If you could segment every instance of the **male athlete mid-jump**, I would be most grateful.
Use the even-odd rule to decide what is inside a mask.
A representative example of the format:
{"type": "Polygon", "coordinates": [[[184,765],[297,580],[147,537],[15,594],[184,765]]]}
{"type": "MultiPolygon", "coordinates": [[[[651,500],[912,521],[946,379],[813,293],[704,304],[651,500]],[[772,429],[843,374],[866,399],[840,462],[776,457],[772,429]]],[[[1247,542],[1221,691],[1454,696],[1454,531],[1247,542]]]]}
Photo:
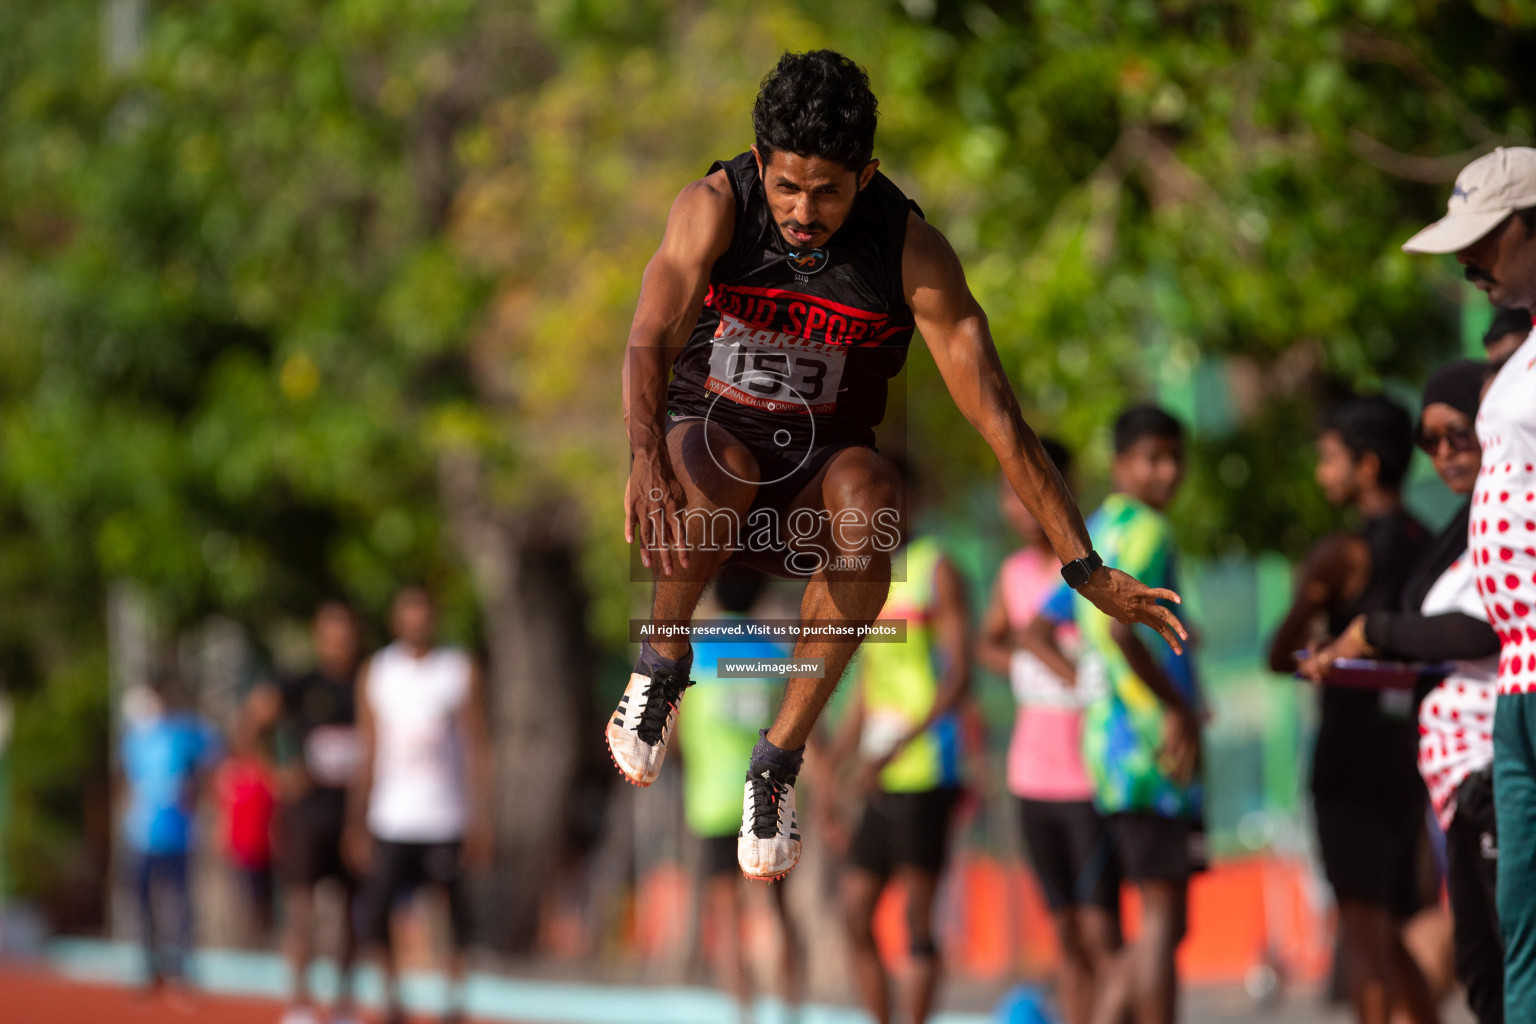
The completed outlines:
{"type": "MultiPolygon", "coordinates": [[[[712,574],[730,557],[763,562],[788,525],[792,547],[833,557],[783,555],[777,573],[806,576],[802,622],[870,624],[887,598],[902,501],[901,474],[874,449],[874,428],[884,417],[887,383],[903,364],[914,328],[921,331],[954,402],[992,447],[1011,486],[1042,525],[1069,583],[1118,621],[1153,626],[1177,650],[1185,630],[1159,599],[1178,602],[1176,593],[1148,588],[1098,559],[1078,509],[1021,413],[955,252],[872,160],[877,105],[864,71],[845,56],[824,50],[784,56],[764,81],[753,112],[756,145],[683,188],[671,210],[662,243],[646,269],[626,355],[623,404],[633,460],[625,497],[625,540],[640,540],[642,563],[656,571],[652,613],[655,622],[688,622],[712,574]]],[[[790,679],[777,718],[758,744],[748,768],[737,860],[748,878],[775,878],[794,867],[801,849],[792,788],[814,723],[860,642],[858,636],[822,634],[797,640],[794,658],[823,660],[823,675],[790,679]]],[[[643,641],[639,661],[606,733],[613,759],[630,782],[649,786],[660,770],[693,659],[686,636],[643,641]]]]}

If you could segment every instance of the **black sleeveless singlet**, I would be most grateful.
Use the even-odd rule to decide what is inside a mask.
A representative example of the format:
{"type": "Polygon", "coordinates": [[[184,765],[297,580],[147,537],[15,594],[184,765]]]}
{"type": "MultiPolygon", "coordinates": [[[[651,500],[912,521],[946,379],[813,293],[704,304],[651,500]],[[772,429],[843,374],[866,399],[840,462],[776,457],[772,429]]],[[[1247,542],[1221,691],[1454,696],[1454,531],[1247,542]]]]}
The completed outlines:
{"type": "Polygon", "coordinates": [[[735,197],[736,219],[731,246],[712,267],[709,290],[691,337],[675,361],[667,402],[674,418],[710,418],[751,449],[770,454],[776,463],[803,461],[827,445],[874,444],[874,428],[885,416],[888,380],[901,370],[915,327],[903,294],[901,260],[909,214],[922,211],[879,171],[859,195],[846,222],[821,249],[796,254],[772,219],[753,153],[749,151],[709,169],[725,169],[735,197]]]}

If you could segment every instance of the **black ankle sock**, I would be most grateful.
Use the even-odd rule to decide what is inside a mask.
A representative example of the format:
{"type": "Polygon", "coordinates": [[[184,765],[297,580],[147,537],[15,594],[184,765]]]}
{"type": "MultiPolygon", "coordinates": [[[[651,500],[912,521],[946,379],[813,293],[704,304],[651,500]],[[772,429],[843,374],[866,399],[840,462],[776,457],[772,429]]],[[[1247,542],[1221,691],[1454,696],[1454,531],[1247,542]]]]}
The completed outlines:
{"type": "Polygon", "coordinates": [[[762,729],[750,759],[750,768],[753,775],[759,774],[764,770],[769,770],[792,784],[801,770],[805,750],[804,746],[794,750],[783,750],[766,739],[767,729],[762,729]]]}
{"type": "Polygon", "coordinates": [[[650,676],[658,669],[679,673],[687,677],[691,671],[693,660],[693,651],[691,647],[682,659],[674,660],[663,657],[651,646],[648,640],[642,640],[640,654],[634,671],[639,674],[650,676]]]}

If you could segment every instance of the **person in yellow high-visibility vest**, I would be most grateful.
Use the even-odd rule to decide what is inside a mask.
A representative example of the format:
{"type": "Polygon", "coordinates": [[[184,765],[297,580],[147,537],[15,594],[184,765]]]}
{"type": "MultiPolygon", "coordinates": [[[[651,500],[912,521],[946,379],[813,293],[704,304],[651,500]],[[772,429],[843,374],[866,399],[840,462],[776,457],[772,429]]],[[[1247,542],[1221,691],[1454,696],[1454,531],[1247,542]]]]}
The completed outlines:
{"type": "Polygon", "coordinates": [[[877,901],[889,882],[899,879],[906,891],[911,974],[905,1018],[919,1024],[927,1019],[938,987],[941,963],[932,925],[933,899],[947,858],[950,822],[961,793],[961,747],[958,709],[969,689],[972,666],[969,618],[963,578],[932,537],[920,537],[905,547],[905,580],[893,582],[879,621],[906,620],[905,642],[865,642],[857,668],[857,688],[829,755],[834,768],[857,746],[861,763],[854,788],[866,801],[850,846],[842,886],[842,901],[858,986],[866,1007],[881,1024],[891,1019],[889,980],[875,947],[872,926],[877,901]]]}

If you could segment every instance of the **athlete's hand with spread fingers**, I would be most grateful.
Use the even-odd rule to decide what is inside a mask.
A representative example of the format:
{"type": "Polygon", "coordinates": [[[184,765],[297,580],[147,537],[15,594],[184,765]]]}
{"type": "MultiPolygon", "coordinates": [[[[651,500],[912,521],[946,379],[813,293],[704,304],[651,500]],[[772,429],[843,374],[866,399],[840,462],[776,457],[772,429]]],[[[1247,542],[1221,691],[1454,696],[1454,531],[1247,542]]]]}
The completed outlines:
{"type": "Polygon", "coordinates": [[[625,543],[634,544],[638,536],[641,544],[640,555],[643,566],[654,569],[658,564],[665,575],[673,573],[672,552],[676,550],[679,563],[684,568],[689,566],[688,554],[682,533],[680,516],[687,506],[686,495],[673,470],[668,455],[663,451],[654,453],[636,453],[625,490],[625,543]]]}
{"type": "Polygon", "coordinates": [[[1183,642],[1189,638],[1186,629],[1172,611],[1158,602],[1163,599],[1179,605],[1183,601],[1176,592],[1165,588],[1150,588],[1125,572],[1106,566],[1094,572],[1078,591],[1102,612],[1127,625],[1139,623],[1154,628],[1176,653],[1183,654],[1183,642]]]}

